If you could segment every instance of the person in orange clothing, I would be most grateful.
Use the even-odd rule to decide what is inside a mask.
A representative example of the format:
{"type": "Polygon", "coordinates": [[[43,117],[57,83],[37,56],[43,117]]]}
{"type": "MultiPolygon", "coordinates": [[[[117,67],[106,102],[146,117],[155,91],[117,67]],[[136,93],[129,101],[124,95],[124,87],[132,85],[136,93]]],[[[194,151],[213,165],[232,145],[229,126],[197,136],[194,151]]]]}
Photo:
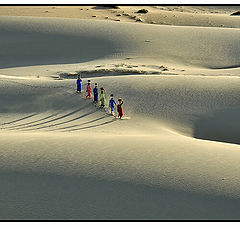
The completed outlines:
{"type": "Polygon", "coordinates": [[[123,106],[123,101],[120,97],[120,99],[118,99],[118,103],[117,108],[118,116],[121,120],[123,115],[123,111],[122,104],[123,106]]]}

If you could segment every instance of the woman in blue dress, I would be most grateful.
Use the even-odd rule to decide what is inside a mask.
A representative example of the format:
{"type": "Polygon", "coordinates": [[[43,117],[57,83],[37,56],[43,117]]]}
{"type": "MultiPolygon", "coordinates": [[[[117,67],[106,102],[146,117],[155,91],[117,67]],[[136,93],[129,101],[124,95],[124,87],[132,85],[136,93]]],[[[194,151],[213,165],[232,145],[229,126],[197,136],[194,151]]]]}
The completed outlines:
{"type": "Polygon", "coordinates": [[[98,101],[98,87],[96,82],[95,85],[95,86],[93,90],[94,98],[94,102],[97,103],[98,101]]]}
{"type": "Polygon", "coordinates": [[[80,93],[81,93],[82,87],[82,79],[80,78],[80,74],[78,75],[77,84],[77,92],[80,93]]]}

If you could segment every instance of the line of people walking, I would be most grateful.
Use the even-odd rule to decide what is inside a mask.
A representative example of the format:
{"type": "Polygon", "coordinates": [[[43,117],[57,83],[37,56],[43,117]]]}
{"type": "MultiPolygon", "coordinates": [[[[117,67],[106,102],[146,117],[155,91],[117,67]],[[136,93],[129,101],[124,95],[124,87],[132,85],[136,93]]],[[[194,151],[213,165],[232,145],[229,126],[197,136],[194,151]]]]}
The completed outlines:
{"type": "MultiPolygon", "coordinates": [[[[88,82],[86,88],[86,98],[91,99],[92,97],[92,91],[93,93],[93,101],[96,105],[100,100],[100,107],[103,108],[106,106],[106,92],[104,88],[102,86],[100,89],[100,95],[98,89],[98,84],[96,83],[95,82],[94,87],[92,90],[91,84],[91,80],[88,80],[88,82]]],[[[114,115],[114,110],[117,105],[117,107],[118,116],[121,120],[123,116],[123,109],[122,104],[123,106],[123,101],[120,97],[118,100],[118,104],[115,102],[113,94],[110,95],[109,106],[110,110],[112,115],[114,115]]],[[[82,80],[80,74],[78,75],[77,84],[77,92],[80,93],[82,92],[82,80]]]]}

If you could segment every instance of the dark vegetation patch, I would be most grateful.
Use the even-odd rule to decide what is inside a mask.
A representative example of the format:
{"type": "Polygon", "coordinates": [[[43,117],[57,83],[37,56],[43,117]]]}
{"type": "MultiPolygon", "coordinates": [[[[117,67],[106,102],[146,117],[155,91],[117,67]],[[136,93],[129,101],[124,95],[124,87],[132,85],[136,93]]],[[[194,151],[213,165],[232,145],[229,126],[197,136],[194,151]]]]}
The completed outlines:
{"type": "Polygon", "coordinates": [[[233,13],[232,12],[231,16],[240,16],[240,11],[238,11],[233,13]]]}
{"type": "Polygon", "coordinates": [[[54,78],[58,80],[67,79],[72,79],[77,78],[78,74],[81,74],[81,77],[95,77],[110,76],[129,75],[145,75],[162,74],[162,71],[168,71],[167,67],[163,69],[161,69],[154,71],[141,70],[135,69],[104,69],[86,70],[87,71],[84,70],[80,72],[66,73],[60,73],[58,78],[54,78]]]}
{"type": "Polygon", "coordinates": [[[109,8],[116,9],[120,9],[120,7],[116,5],[110,5],[106,4],[108,5],[99,5],[99,7],[109,8]]]}
{"type": "Polygon", "coordinates": [[[146,9],[141,9],[136,12],[138,13],[148,13],[148,10],[146,9]]]}

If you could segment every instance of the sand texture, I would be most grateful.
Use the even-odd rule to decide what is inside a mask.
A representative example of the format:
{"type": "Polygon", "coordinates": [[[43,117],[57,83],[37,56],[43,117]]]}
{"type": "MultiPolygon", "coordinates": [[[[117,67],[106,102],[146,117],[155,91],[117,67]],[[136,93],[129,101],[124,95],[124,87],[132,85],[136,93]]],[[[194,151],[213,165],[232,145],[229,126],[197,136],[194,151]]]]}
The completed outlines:
{"type": "Polygon", "coordinates": [[[238,8],[233,6],[198,7],[146,6],[150,13],[140,15],[141,22],[126,15],[134,14],[139,7],[120,6],[120,9],[111,9],[98,6],[50,7],[31,8],[1,7],[0,12],[0,157],[0,219],[207,219],[240,219],[240,146],[240,60],[240,23],[238,17],[229,16],[238,8]],[[109,114],[109,108],[102,109],[85,98],[85,91],[81,94],[76,94],[76,78],[81,71],[84,91],[88,79],[106,89],[108,103],[111,92],[117,98],[123,98],[124,119],[120,120],[109,114]],[[165,15],[169,22],[161,22],[165,15]]]}

